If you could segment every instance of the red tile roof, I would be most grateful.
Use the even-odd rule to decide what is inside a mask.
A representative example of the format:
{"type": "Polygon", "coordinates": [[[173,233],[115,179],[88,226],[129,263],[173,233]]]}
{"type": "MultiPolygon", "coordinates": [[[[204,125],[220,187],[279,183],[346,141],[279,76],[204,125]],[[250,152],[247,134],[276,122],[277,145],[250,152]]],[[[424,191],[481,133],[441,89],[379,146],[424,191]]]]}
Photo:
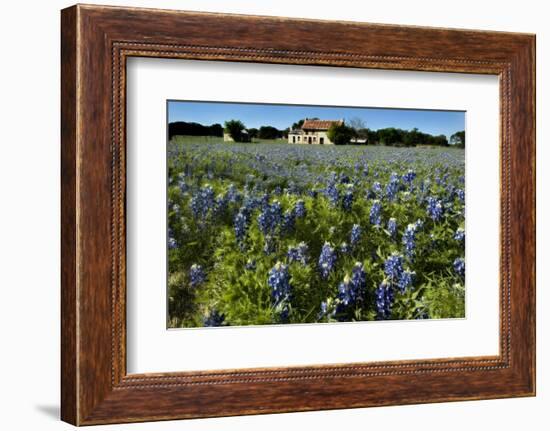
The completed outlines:
{"type": "Polygon", "coordinates": [[[302,129],[306,130],[327,130],[334,124],[340,125],[343,124],[343,120],[310,120],[306,119],[302,125],[302,129]]]}

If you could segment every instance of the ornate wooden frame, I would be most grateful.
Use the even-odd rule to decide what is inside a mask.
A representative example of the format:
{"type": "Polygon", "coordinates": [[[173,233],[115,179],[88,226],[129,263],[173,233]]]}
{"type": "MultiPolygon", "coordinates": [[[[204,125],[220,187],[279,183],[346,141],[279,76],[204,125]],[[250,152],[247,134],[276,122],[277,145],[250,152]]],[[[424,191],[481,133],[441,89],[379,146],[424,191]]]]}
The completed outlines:
{"type": "Polygon", "coordinates": [[[281,18],[78,5],[62,11],[61,43],[62,53],[62,183],[62,376],[61,419],[76,425],[343,408],[535,395],[535,35],[281,18]],[[125,67],[128,56],[136,56],[408,70],[493,74],[500,76],[501,136],[501,208],[500,355],[493,357],[444,358],[433,360],[345,364],[301,367],[127,375],[125,361],[125,67]]]}

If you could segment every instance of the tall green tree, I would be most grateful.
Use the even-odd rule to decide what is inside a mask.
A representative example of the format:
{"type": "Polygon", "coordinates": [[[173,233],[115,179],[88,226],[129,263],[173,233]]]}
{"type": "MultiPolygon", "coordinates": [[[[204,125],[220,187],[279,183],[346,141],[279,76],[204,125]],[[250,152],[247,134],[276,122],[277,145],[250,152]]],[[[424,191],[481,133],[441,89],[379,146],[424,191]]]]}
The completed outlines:
{"type": "Polygon", "coordinates": [[[349,127],[344,124],[334,124],[327,130],[327,137],[336,145],[346,145],[350,143],[351,139],[355,136],[354,131],[351,127],[349,127]]]}
{"type": "Polygon", "coordinates": [[[224,131],[230,135],[232,139],[236,142],[243,142],[243,131],[245,130],[245,126],[240,120],[236,120],[232,119],[224,123],[224,131]]]}
{"type": "Polygon", "coordinates": [[[465,148],[465,131],[463,130],[464,131],[459,131],[450,136],[450,144],[455,146],[459,148],[465,148]]]}

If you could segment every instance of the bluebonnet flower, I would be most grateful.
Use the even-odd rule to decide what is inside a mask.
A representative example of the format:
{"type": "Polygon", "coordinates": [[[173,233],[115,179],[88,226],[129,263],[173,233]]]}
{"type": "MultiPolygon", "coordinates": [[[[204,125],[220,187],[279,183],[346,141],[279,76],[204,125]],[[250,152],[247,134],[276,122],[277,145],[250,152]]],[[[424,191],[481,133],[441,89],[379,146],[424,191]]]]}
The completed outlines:
{"type": "Polygon", "coordinates": [[[353,203],[354,195],[353,196],[353,191],[350,187],[345,191],[342,202],[342,206],[345,211],[351,211],[353,203]]]}
{"type": "Polygon", "coordinates": [[[454,235],[454,239],[460,242],[464,242],[465,238],[465,232],[464,228],[459,227],[455,233],[454,235]]]}
{"type": "Polygon", "coordinates": [[[314,189],[310,189],[312,190],[308,190],[307,193],[310,197],[315,198],[318,196],[318,190],[314,189]]]}
{"type": "Polygon", "coordinates": [[[224,326],[223,324],[225,320],[225,316],[224,314],[220,314],[217,310],[213,310],[208,314],[210,315],[205,316],[203,320],[203,325],[206,327],[215,327],[224,326]]]}
{"type": "Polygon", "coordinates": [[[348,184],[350,183],[350,179],[348,175],[344,173],[340,173],[339,178],[340,183],[343,184],[348,184]]]}
{"type": "Polygon", "coordinates": [[[410,260],[414,256],[414,252],[416,247],[416,240],[417,224],[408,224],[406,228],[402,238],[402,242],[404,246],[406,255],[410,260]]]}
{"type": "Polygon", "coordinates": [[[375,181],[372,186],[372,191],[376,196],[380,195],[382,191],[382,187],[380,182],[376,181],[375,181]]]}
{"type": "Polygon", "coordinates": [[[196,194],[192,198],[190,202],[190,206],[193,214],[196,218],[203,218],[207,215],[210,210],[214,208],[215,201],[214,196],[214,190],[210,185],[206,185],[198,190],[196,194]]]}
{"type": "Polygon", "coordinates": [[[240,196],[239,192],[236,187],[233,183],[231,183],[228,188],[226,195],[227,200],[231,203],[235,203],[239,201],[240,200],[240,196]]]}
{"type": "Polygon", "coordinates": [[[397,283],[397,285],[401,293],[405,292],[407,288],[411,287],[413,284],[414,278],[416,274],[415,273],[408,270],[404,270],[406,271],[403,271],[400,278],[397,283]]]}
{"type": "Polygon", "coordinates": [[[281,205],[278,201],[274,201],[270,206],[270,210],[272,223],[274,227],[278,225],[281,221],[282,217],[282,209],[281,205]]]}
{"type": "Polygon", "coordinates": [[[403,181],[404,181],[409,185],[409,189],[412,189],[412,184],[414,180],[416,177],[416,172],[415,172],[411,169],[410,168],[404,176],[403,174],[403,181]]]}
{"type": "Polygon", "coordinates": [[[190,276],[190,283],[192,287],[194,287],[198,286],[204,282],[206,278],[206,276],[203,269],[200,265],[196,264],[193,264],[190,269],[189,278],[190,276]]]}
{"type": "Polygon", "coordinates": [[[264,235],[268,233],[271,228],[272,224],[271,219],[271,214],[269,208],[265,208],[262,212],[261,211],[257,218],[259,228],[264,235]]]}
{"type": "Polygon", "coordinates": [[[273,232],[280,223],[282,218],[282,209],[281,205],[278,201],[274,201],[272,204],[268,204],[264,205],[263,209],[257,218],[258,225],[263,234],[266,235],[271,232],[273,232]]]}
{"type": "Polygon", "coordinates": [[[318,263],[319,263],[319,266],[322,278],[327,279],[334,267],[336,262],[336,254],[334,248],[326,241],[322,248],[318,263]]]}
{"type": "Polygon", "coordinates": [[[284,231],[289,232],[293,230],[295,226],[296,217],[295,212],[290,210],[286,210],[283,216],[283,218],[282,227],[284,231]]]}
{"type": "Polygon", "coordinates": [[[440,200],[436,198],[432,197],[428,197],[427,200],[427,213],[430,218],[435,221],[439,221],[441,218],[443,214],[443,206],[440,200]]]}
{"type": "Polygon", "coordinates": [[[362,234],[362,229],[360,225],[356,224],[355,223],[352,227],[350,235],[350,242],[352,246],[355,246],[360,241],[362,234]]]}
{"type": "Polygon", "coordinates": [[[379,201],[375,200],[372,205],[370,211],[370,223],[376,226],[380,226],[381,222],[381,205],[379,201]]]}
{"type": "Polygon", "coordinates": [[[297,218],[302,218],[306,216],[306,211],[305,202],[301,199],[297,201],[294,208],[294,212],[297,218]]]}
{"type": "Polygon", "coordinates": [[[456,258],[453,263],[453,265],[455,272],[462,278],[466,277],[465,276],[465,260],[462,258],[456,258]]]}
{"type": "Polygon", "coordinates": [[[320,306],[320,310],[319,317],[322,317],[326,315],[328,311],[328,306],[327,301],[322,301],[320,306]]]}
{"type": "Polygon", "coordinates": [[[283,302],[289,301],[290,299],[292,287],[290,283],[290,274],[287,266],[280,262],[277,262],[275,266],[268,272],[268,284],[271,289],[271,294],[274,306],[277,306],[283,302]]]}
{"type": "Polygon", "coordinates": [[[339,284],[338,289],[338,299],[340,300],[339,305],[337,308],[337,313],[342,312],[353,302],[351,280],[351,278],[346,274],[343,281],[339,284]]]}
{"type": "Polygon", "coordinates": [[[400,279],[403,272],[403,257],[399,254],[394,252],[387,258],[384,264],[384,271],[390,282],[395,283],[400,279]]]}
{"type": "Polygon", "coordinates": [[[395,238],[397,234],[397,223],[396,219],[392,217],[388,221],[387,227],[388,231],[389,232],[391,237],[395,239],[395,238]]]}
{"type": "Polygon", "coordinates": [[[173,249],[177,248],[177,244],[178,246],[176,239],[174,238],[174,234],[171,228],[169,228],[168,231],[168,247],[169,249],[173,249]]]}
{"type": "Polygon", "coordinates": [[[261,197],[260,200],[260,204],[262,209],[265,209],[269,207],[269,200],[270,198],[268,193],[264,193],[261,197]]]}
{"type": "Polygon", "coordinates": [[[393,201],[395,198],[399,188],[399,177],[396,173],[392,173],[390,177],[390,179],[387,185],[386,186],[386,195],[389,201],[393,201]]]}
{"type": "Polygon", "coordinates": [[[356,262],[352,270],[351,282],[354,301],[363,301],[366,287],[366,274],[363,266],[360,262],[356,262]]]}
{"type": "Polygon", "coordinates": [[[331,204],[331,205],[336,206],[339,200],[339,191],[336,185],[336,183],[330,181],[326,188],[325,193],[331,204]]]}
{"type": "Polygon", "coordinates": [[[277,195],[281,195],[282,193],[282,189],[280,185],[278,185],[274,188],[273,193],[273,194],[277,195]]]}
{"type": "Polygon", "coordinates": [[[375,291],[375,300],[377,312],[377,318],[381,320],[388,320],[391,316],[392,305],[394,300],[394,293],[392,285],[386,280],[383,280],[380,284],[375,291]]]}
{"type": "Polygon", "coordinates": [[[464,203],[465,199],[465,193],[463,189],[457,189],[456,188],[455,193],[461,202],[462,203],[464,203]]]}
{"type": "Polygon", "coordinates": [[[246,236],[249,221],[246,215],[246,210],[241,209],[237,214],[234,219],[234,229],[236,238],[238,243],[242,244],[246,236]]]}
{"type": "Polygon", "coordinates": [[[306,265],[308,258],[308,247],[305,242],[301,242],[296,246],[289,246],[287,254],[288,260],[289,258],[289,263],[296,262],[306,265]]]}

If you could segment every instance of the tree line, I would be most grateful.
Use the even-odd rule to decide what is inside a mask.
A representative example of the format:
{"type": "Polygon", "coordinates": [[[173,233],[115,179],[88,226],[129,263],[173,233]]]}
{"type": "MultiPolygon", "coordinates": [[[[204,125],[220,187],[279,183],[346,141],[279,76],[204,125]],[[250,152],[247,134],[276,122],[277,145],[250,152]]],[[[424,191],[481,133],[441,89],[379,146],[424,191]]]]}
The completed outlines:
{"type": "MultiPolygon", "coordinates": [[[[378,145],[411,147],[419,145],[438,146],[447,147],[451,145],[460,148],[465,148],[465,131],[458,131],[451,136],[449,141],[445,135],[433,135],[422,132],[417,128],[409,130],[391,127],[375,130],[365,127],[365,123],[361,119],[353,118],[346,123],[340,124],[333,124],[327,132],[328,138],[337,145],[378,145]]],[[[192,122],[174,122],[169,124],[169,139],[176,135],[201,136],[213,136],[222,137],[224,132],[229,134],[235,142],[249,142],[253,139],[286,139],[290,129],[299,129],[303,124],[304,118],[292,124],[291,128],[281,130],[268,125],[257,128],[247,128],[242,121],[233,119],[225,122],[223,127],[218,123],[207,126],[192,122]]]]}

